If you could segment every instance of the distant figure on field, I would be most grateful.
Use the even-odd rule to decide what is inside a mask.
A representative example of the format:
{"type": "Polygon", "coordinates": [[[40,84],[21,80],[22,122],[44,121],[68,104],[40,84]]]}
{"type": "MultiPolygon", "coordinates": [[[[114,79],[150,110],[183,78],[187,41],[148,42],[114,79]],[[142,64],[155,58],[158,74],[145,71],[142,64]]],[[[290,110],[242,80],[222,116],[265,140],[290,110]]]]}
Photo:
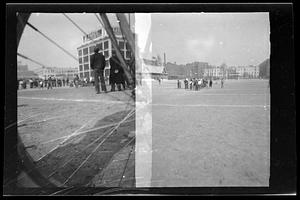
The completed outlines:
{"type": "Polygon", "coordinates": [[[188,89],[188,80],[187,77],[184,81],[185,89],[188,89]]]}
{"type": "Polygon", "coordinates": [[[48,78],[47,87],[48,85],[47,89],[52,88],[50,89],[54,89],[52,87],[52,79],[50,75],[48,78]]]}
{"type": "Polygon", "coordinates": [[[222,77],[221,82],[221,88],[225,87],[224,86],[224,79],[222,77]]]}
{"type": "Polygon", "coordinates": [[[213,83],[211,78],[209,82],[209,87],[212,88],[212,83],[213,83]]]}
{"type": "Polygon", "coordinates": [[[77,74],[74,79],[74,83],[76,88],[78,88],[79,80],[79,78],[77,74]]]}
{"type": "Polygon", "coordinates": [[[178,89],[181,88],[181,82],[178,78],[177,85],[178,89]]]}

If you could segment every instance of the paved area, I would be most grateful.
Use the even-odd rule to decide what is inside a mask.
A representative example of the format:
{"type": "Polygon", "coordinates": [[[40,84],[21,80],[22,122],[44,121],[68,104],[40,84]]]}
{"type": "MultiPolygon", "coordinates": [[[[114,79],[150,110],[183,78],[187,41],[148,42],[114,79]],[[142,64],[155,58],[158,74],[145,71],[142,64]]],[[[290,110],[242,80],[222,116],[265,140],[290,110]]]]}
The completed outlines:
{"type": "Polygon", "coordinates": [[[226,80],[224,88],[220,88],[220,83],[214,83],[213,88],[194,91],[176,88],[176,81],[164,80],[160,86],[157,82],[153,82],[152,89],[152,177],[151,187],[175,187],[188,186],[192,187],[219,186],[268,186],[269,182],[270,150],[270,95],[267,81],[261,80],[226,80]]]}
{"type": "MultiPolygon", "coordinates": [[[[18,91],[18,133],[27,151],[35,163],[39,171],[47,178],[57,185],[76,185],[81,186],[96,181],[101,182],[93,178],[113,161],[112,157],[119,157],[115,154],[132,138],[128,137],[130,131],[134,131],[135,119],[133,112],[124,123],[108,137],[104,140],[110,133],[113,127],[129,113],[134,110],[134,103],[132,99],[130,90],[96,94],[93,87],[86,87],[72,88],[67,87],[63,88],[55,88],[51,90],[43,89],[27,89],[18,91]]],[[[130,159],[130,172],[120,170],[123,173],[130,173],[129,179],[134,177],[134,160],[130,159]]],[[[112,173],[104,175],[112,180],[112,173]]],[[[125,178],[121,181],[130,185],[125,178]]],[[[128,155],[126,148],[123,154],[128,155]]],[[[121,182],[114,180],[118,185],[121,182]]],[[[24,181],[21,176],[20,182],[24,181]]],[[[131,142],[131,146],[135,144],[131,142]]]]}

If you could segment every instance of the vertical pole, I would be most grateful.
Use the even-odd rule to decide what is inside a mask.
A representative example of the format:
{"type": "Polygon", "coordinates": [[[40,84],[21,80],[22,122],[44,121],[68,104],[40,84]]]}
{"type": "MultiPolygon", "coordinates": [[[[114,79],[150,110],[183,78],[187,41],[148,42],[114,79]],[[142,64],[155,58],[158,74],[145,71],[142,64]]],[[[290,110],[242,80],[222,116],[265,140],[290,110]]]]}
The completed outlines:
{"type": "Polygon", "coordinates": [[[116,52],[116,54],[121,64],[121,66],[124,70],[126,76],[128,80],[130,85],[133,85],[133,77],[132,77],[130,72],[125,61],[123,56],[122,55],[120,51],[120,49],[117,43],[117,41],[112,28],[107,17],[105,13],[100,13],[100,16],[102,20],[105,27],[105,29],[111,40],[113,46],[116,52]]]}

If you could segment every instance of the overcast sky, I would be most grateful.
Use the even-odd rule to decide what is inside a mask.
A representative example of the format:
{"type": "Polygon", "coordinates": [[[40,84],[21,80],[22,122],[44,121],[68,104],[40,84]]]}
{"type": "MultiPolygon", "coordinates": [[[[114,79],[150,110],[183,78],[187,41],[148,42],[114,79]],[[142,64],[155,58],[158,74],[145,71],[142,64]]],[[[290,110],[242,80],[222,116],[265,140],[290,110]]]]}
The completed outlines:
{"type": "Polygon", "coordinates": [[[153,52],[162,55],[165,51],[167,55],[167,61],[175,62],[181,64],[196,61],[203,61],[215,65],[219,65],[224,62],[228,65],[257,65],[270,56],[270,46],[269,39],[270,35],[269,18],[268,13],[241,13],[237,14],[231,13],[225,14],[220,13],[168,14],[163,13],[161,14],[152,14],[152,30],[153,52]]]}
{"type": "MultiPolygon", "coordinates": [[[[218,65],[225,63],[228,65],[257,65],[270,56],[270,46],[269,39],[270,35],[269,18],[268,13],[228,13],[224,14],[220,13],[191,13],[187,14],[165,13],[157,13],[151,15],[151,35],[153,55],[159,54],[162,58],[165,51],[167,57],[167,61],[181,64],[185,64],[189,62],[198,61],[208,62],[213,65],[218,65]]],[[[35,60],[47,66],[66,67],[78,67],[78,62],[51,43],[38,33],[32,29],[26,26],[20,42],[18,52],[35,60]]],[[[77,57],[77,49],[82,43],[82,38],[83,34],[66,18],[61,14],[47,13],[31,14],[29,22],[72,54],[77,57]]],[[[94,14],[74,14],[66,14],[71,18],[87,33],[101,28],[100,24],[94,14]]],[[[27,63],[31,69],[41,67],[18,57],[23,63],[27,63]]],[[[111,13],[109,17],[112,24],[117,25],[116,20],[111,13]]]]}

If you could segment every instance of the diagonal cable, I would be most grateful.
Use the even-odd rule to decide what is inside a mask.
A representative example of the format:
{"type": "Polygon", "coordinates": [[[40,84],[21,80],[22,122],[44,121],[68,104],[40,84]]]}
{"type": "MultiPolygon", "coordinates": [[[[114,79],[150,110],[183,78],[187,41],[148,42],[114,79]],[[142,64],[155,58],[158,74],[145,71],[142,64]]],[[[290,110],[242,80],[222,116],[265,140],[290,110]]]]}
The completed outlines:
{"type": "Polygon", "coordinates": [[[119,126],[128,118],[134,113],[134,109],[133,111],[129,112],[127,116],[116,125],[113,129],[103,140],[104,141],[101,141],[89,155],[77,168],[65,181],[62,185],[63,187],[77,172],[87,161],[97,150],[108,138],[109,137],[113,134],[116,129],[118,129],[119,126]]]}
{"type": "Polygon", "coordinates": [[[23,58],[31,61],[43,67],[45,67],[45,65],[43,65],[43,64],[28,57],[20,53],[17,53],[17,55],[23,58]]]}
{"type": "Polygon", "coordinates": [[[40,31],[38,29],[28,22],[26,24],[34,30],[41,34],[43,36],[48,40],[51,42],[66,53],[67,54],[77,61],[77,58],[73,55],[70,53],[65,49],[58,44],[53,40],[40,31]]]}

